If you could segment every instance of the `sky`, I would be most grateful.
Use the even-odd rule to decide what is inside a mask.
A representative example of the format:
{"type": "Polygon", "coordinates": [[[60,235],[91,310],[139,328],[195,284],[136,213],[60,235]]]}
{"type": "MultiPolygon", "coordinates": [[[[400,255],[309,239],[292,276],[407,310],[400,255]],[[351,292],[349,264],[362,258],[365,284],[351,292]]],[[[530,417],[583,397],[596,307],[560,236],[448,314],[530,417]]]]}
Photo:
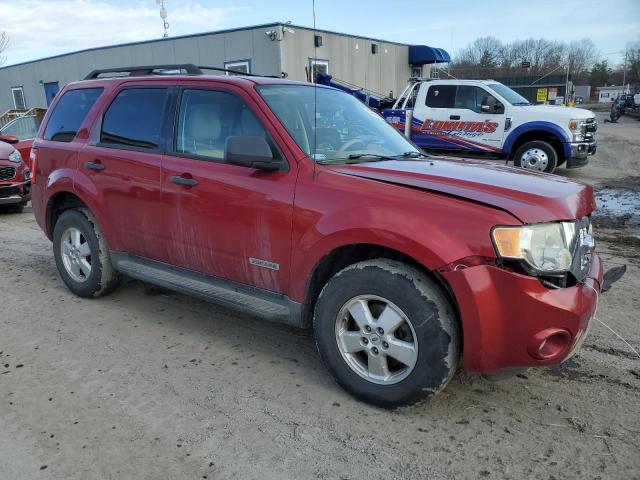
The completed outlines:
{"type": "MultiPolygon", "coordinates": [[[[445,49],[454,54],[476,38],[491,35],[505,42],[532,37],[566,42],[587,37],[593,40],[602,56],[612,64],[621,63],[626,42],[640,40],[640,0],[537,0],[533,2],[514,0],[350,0],[316,0],[316,28],[406,43],[424,44],[445,49]]],[[[0,0],[0,31],[6,31],[11,39],[6,53],[4,66],[93,47],[160,38],[164,32],[156,0],[0,0]]],[[[164,0],[168,15],[169,35],[174,36],[282,21],[286,21],[305,26],[313,26],[312,0],[233,0],[164,0]]]]}

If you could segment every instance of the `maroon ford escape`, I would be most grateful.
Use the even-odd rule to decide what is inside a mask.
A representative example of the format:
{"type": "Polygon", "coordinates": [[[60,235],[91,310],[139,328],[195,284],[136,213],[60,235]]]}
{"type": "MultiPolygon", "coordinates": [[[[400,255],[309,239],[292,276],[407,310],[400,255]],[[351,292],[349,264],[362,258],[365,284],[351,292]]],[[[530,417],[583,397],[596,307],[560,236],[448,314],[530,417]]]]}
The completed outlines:
{"type": "Polygon", "coordinates": [[[33,206],[38,223],[53,242],[53,253],[60,275],[72,292],[85,298],[108,294],[125,275],[243,310],[267,319],[312,329],[323,362],[339,384],[361,400],[387,407],[409,404],[442,390],[459,366],[469,371],[492,374],[511,369],[556,364],[571,356],[583,342],[600,292],[611,283],[594,248],[590,217],[596,206],[591,187],[558,177],[473,161],[426,156],[354,97],[331,88],[273,78],[206,76],[190,65],[185,74],[164,75],[152,66],[118,71],[118,78],[104,78],[109,72],[94,72],[86,80],[66,85],[48,112],[32,148],[33,206]]]}

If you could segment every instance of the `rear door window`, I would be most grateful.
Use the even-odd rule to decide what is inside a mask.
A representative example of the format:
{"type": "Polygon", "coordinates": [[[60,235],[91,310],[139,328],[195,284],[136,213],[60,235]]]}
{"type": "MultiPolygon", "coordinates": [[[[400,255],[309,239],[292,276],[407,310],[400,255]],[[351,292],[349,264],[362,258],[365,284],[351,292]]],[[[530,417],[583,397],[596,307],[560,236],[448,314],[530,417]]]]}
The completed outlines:
{"type": "Polygon", "coordinates": [[[456,85],[431,85],[428,90],[425,103],[427,107],[436,108],[453,108],[456,94],[456,85]]]}
{"type": "Polygon", "coordinates": [[[119,147],[128,149],[158,150],[161,143],[161,133],[164,120],[164,112],[167,101],[168,88],[130,88],[122,91],[118,94],[104,114],[100,136],[100,145],[119,147]]]}
{"type": "Polygon", "coordinates": [[[44,139],[49,140],[63,142],[70,142],[74,139],[77,132],[89,111],[103,91],[103,88],[89,88],[87,89],[77,89],[67,91],[56,105],[48,121],[44,134],[44,139]]]}

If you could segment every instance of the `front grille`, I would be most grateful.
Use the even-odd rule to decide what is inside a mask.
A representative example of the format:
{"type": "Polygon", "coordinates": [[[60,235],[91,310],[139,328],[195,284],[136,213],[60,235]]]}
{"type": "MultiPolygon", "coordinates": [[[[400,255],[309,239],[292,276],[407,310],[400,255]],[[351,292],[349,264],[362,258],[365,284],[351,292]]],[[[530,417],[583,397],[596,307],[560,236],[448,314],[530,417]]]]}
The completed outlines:
{"type": "Polygon", "coordinates": [[[595,118],[588,118],[586,122],[586,132],[596,132],[597,130],[597,122],[595,118]]]}
{"type": "Polygon", "coordinates": [[[0,198],[6,198],[20,195],[20,191],[18,187],[0,187],[0,198]]]}
{"type": "Polygon", "coordinates": [[[9,180],[13,179],[16,175],[16,169],[13,167],[0,167],[0,181],[5,180],[9,180]]]}

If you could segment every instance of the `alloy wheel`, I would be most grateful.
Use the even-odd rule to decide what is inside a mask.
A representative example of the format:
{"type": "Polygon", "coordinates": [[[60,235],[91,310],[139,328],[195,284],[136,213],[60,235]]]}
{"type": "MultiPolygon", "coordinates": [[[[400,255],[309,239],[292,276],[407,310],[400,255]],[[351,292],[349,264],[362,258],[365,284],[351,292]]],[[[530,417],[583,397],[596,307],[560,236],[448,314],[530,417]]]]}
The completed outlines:
{"type": "Polygon", "coordinates": [[[361,295],[351,299],[341,308],[336,319],[335,332],[336,340],[340,353],[351,370],[372,383],[387,385],[398,383],[407,377],[413,370],[417,362],[418,352],[417,336],[410,321],[400,308],[385,298],[372,295],[361,295]]]}

